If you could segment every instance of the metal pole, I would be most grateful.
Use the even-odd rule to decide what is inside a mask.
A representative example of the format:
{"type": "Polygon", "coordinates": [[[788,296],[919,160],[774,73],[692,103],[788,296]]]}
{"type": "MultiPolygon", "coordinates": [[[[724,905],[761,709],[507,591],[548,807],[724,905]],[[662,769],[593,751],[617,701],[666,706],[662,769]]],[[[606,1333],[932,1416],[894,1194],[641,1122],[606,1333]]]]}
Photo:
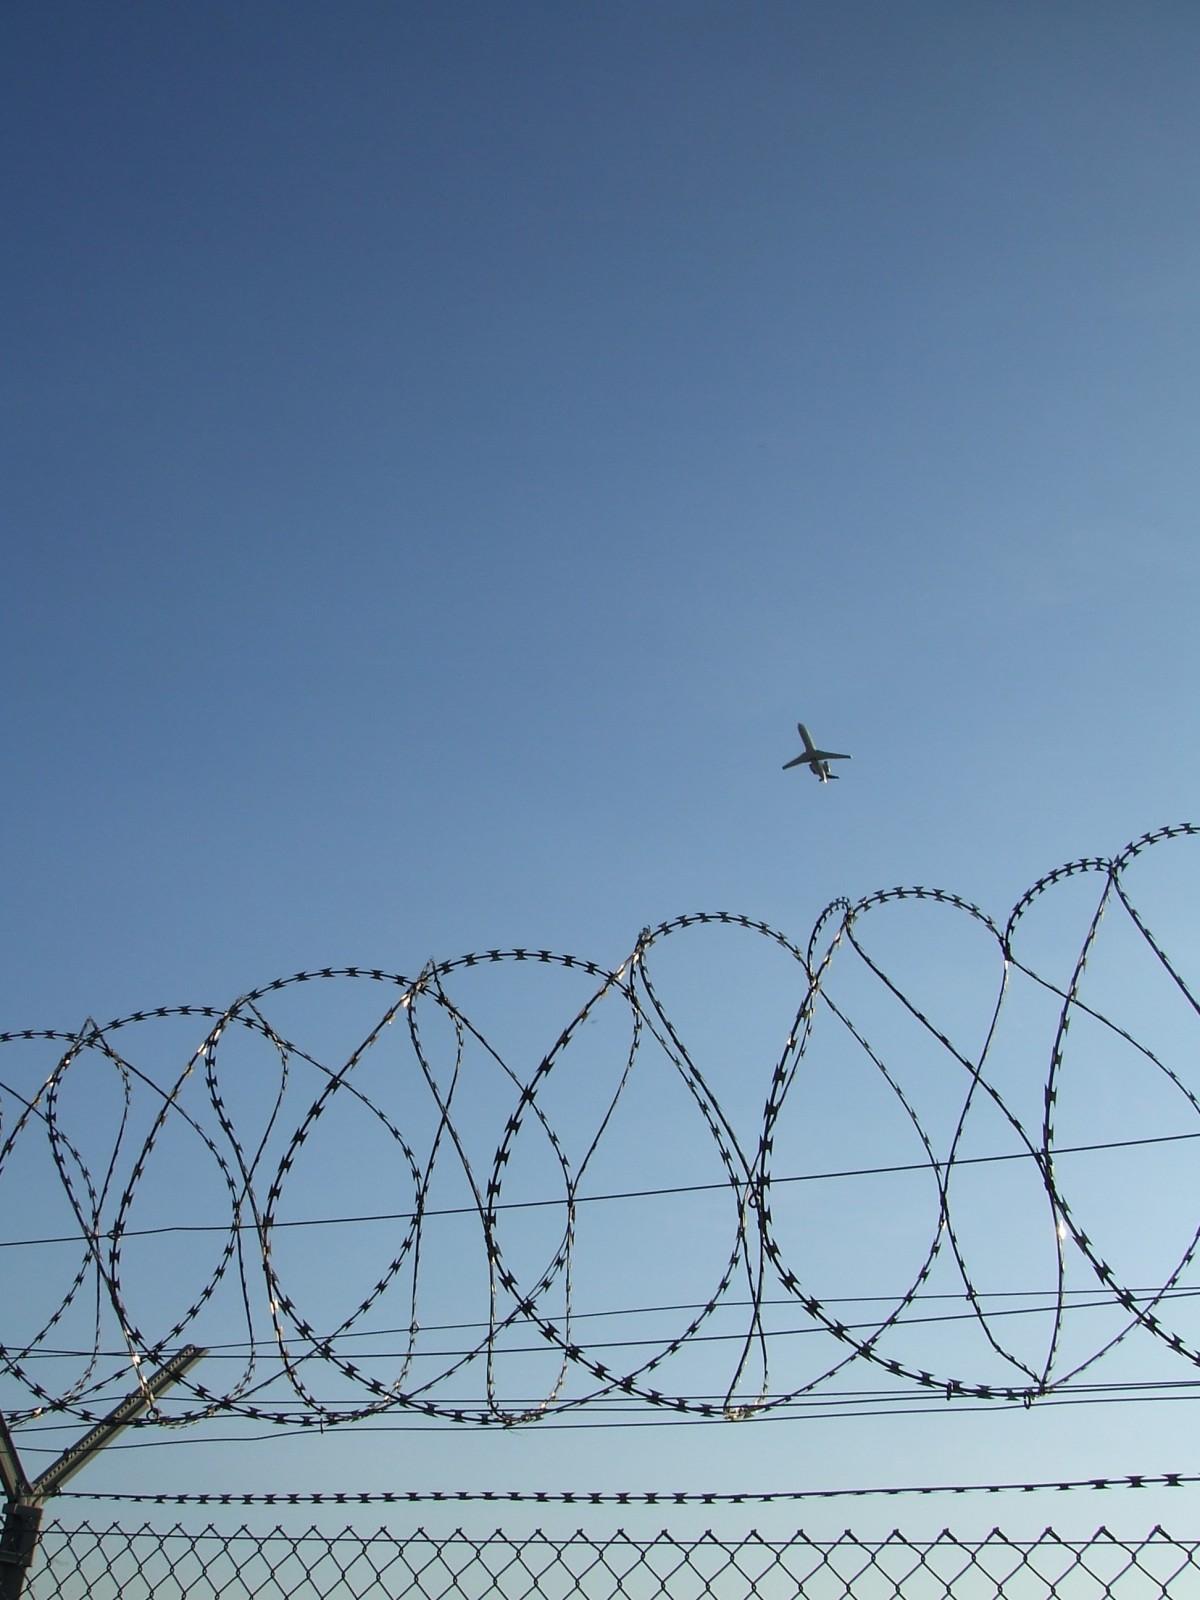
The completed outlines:
{"type": "Polygon", "coordinates": [[[4,1525],[0,1541],[0,1600],[20,1600],[25,1579],[37,1548],[42,1512],[42,1504],[27,1500],[10,1500],[6,1506],[4,1525]]]}
{"type": "Polygon", "coordinates": [[[42,1508],[32,1498],[32,1489],[4,1418],[0,1414],[0,1476],[5,1496],[5,1518],[0,1537],[0,1600],[19,1600],[25,1574],[36,1548],[42,1508]]]}
{"type": "Polygon", "coordinates": [[[34,1481],[29,1481],[6,1423],[0,1414],[0,1478],[6,1498],[5,1518],[0,1540],[0,1600],[20,1600],[26,1576],[36,1552],[45,1499],[54,1494],[124,1427],[153,1404],[153,1400],[208,1352],[196,1346],[187,1346],[143,1383],[34,1481]]]}

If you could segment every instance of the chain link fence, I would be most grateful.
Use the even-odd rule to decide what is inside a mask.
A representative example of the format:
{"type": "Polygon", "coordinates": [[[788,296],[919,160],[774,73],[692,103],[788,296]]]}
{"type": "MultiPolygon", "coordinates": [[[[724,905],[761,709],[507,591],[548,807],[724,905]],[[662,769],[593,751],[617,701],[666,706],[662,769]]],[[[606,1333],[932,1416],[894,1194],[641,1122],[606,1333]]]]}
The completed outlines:
{"type": "Polygon", "coordinates": [[[912,1540],[896,1531],[883,1540],[865,1540],[848,1532],[833,1540],[811,1539],[800,1532],[782,1542],[748,1534],[731,1541],[709,1533],[693,1539],[588,1536],[515,1538],[505,1535],[435,1537],[424,1532],[299,1531],[170,1527],[64,1526],[48,1524],[24,1592],[33,1600],[171,1600],[175,1598],[232,1600],[383,1600],[383,1596],[415,1600],[651,1600],[791,1600],[1052,1600],[1158,1600],[1200,1593],[1200,1540],[1176,1539],[1157,1527],[1142,1540],[1121,1540],[1102,1528],[1085,1541],[1067,1539],[1048,1529],[1035,1539],[1011,1539],[996,1529],[984,1539],[963,1540],[946,1531],[933,1540],[912,1540]]]}

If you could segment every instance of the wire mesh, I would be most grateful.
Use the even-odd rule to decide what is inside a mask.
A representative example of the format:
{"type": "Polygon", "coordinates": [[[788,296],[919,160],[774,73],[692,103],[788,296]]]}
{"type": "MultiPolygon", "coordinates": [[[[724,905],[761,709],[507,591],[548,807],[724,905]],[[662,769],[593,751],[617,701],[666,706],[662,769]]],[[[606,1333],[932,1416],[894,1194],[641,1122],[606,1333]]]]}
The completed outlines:
{"type": "Polygon", "coordinates": [[[1139,1539],[1119,1539],[1102,1527],[1086,1540],[1067,1540],[1048,1528],[1035,1539],[1011,1539],[997,1528],[983,1539],[963,1540],[946,1531],[934,1539],[913,1540],[896,1531],[881,1540],[864,1540],[848,1531],[834,1540],[811,1539],[801,1532],[781,1542],[751,1533],[730,1541],[711,1532],[687,1541],[662,1533],[646,1541],[617,1532],[601,1539],[579,1532],[569,1537],[484,1535],[341,1531],[233,1530],[104,1526],[48,1526],[25,1592],[33,1600],[173,1600],[186,1595],[189,1600],[292,1600],[403,1597],[407,1600],[677,1600],[1026,1600],[1152,1600],[1193,1595],[1200,1580],[1199,1541],[1173,1537],[1158,1527],[1139,1539]]]}

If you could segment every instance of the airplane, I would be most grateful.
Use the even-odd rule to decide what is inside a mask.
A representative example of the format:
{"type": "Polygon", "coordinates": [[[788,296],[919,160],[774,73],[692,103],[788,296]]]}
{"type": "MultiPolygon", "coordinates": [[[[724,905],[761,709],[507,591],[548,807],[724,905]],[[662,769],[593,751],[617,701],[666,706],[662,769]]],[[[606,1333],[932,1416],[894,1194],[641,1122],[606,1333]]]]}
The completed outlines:
{"type": "Polygon", "coordinates": [[[816,748],[807,729],[803,723],[798,723],[797,728],[805,747],[803,754],[784,764],[783,770],[800,765],[807,765],[820,782],[836,781],[839,775],[830,771],[829,761],[844,759],[852,759],[849,755],[821,750],[816,748]]]}

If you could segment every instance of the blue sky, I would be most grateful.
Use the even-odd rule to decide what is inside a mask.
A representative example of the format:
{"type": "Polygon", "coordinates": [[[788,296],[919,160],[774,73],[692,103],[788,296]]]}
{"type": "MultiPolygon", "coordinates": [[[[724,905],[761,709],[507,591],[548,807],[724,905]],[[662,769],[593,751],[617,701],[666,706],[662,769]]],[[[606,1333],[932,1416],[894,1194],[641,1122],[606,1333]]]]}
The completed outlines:
{"type": "MultiPolygon", "coordinates": [[[[895,883],[943,883],[1000,916],[1039,872],[1195,813],[1196,426],[1200,21],[1187,5],[556,5],[332,8],[299,4],[12,7],[4,19],[4,496],[5,1028],[56,1027],[183,1000],[216,1006],[294,969],[357,963],[415,975],[429,957],[531,943],[618,965],[643,926],[694,908],[744,910],[803,940],[827,901],[895,883]],[[782,771],[799,717],[853,759],[836,789],[782,771]]],[[[594,1463],[551,1442],[438,1438],[445,1473],[572,1482],[594,1463]]],[[[790,978],[749,962],[710,990],[733,1040],[765,997],[786,1012],[790,978]]],[[[991,1477],[999,1422],[978,1421],[911,1461],[914,1473],[991,1477]]],[[[1094,1459],[1089,1429],[1112,1435],[1110,1470],[1146,1468],[1107,1410],[1061,1437],[1062,1459],[1094,1459]]],[[[875,1475],[879,1424],[845,1423],[827,1476],[875,1475]]],[[[706,1471],[729,1437],[697,1463],[667,1432],[641,1456],[648,1481],[706,1471]]],[[[351,1134],[328,1190],[355,1191],[351,1134]]],[[[354,1475],[330,1447],[311,1469],[331,1481],[354,1475]]],[[[739,1444],[731,1476],[764,1458],[739,1444]]]]}

